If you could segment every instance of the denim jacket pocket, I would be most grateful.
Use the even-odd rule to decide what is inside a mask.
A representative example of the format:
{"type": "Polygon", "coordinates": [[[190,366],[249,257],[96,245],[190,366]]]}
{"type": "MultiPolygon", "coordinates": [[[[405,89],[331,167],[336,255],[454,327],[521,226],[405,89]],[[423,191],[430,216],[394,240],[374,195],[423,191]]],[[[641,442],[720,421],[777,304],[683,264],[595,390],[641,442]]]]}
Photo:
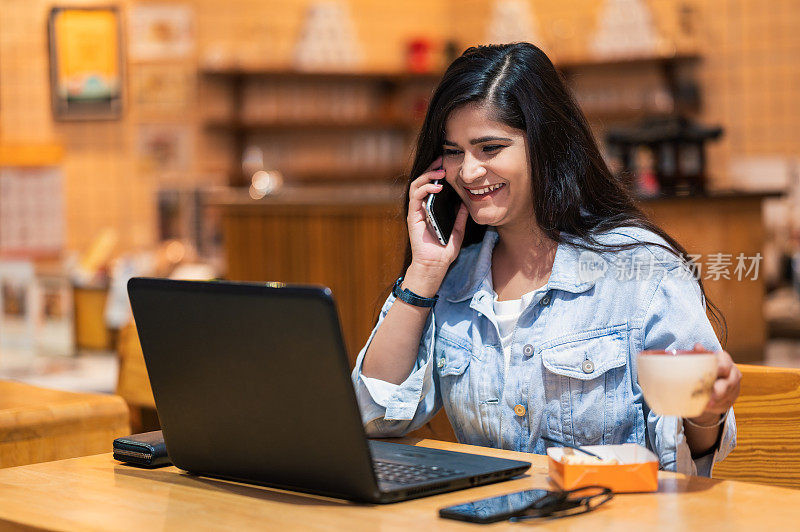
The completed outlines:
{"type": "Polygon", "coordinates": [[[461,442],[464,435],[485,433],[481,413],[473,406],[478,404],[480,394],[479,375],[474,371],[470,371],[471,364],[475,361],[473,355],[473,344],[465,338],[456,338],[452,335],[440,331],[436,338],[434,348],[436,368],[438,375],[439,387],[442,403],[455,432],[461,442]]]}
{"type": "Polygon", "coordinates": [[[593,444],[608,444],[627,440],[631,432],[635,430],[637,418],[631,392],[631,379],[628,367],[628,345],[625,325],[572,334],[560,341],[549,342],[541,348],[540,353],[544,368],[546,428],[547,432],[582,445],[593,444]]]}
{"type": "Polygon", "coordinates": [[[443,377],[450,376],[455,376],[463,374],[469,365],[473,349],[471,344],[465,340],[453,338],[452,336],[440,332],[436,337],[434,349],[435,359],[439,375],[443,377]]]}

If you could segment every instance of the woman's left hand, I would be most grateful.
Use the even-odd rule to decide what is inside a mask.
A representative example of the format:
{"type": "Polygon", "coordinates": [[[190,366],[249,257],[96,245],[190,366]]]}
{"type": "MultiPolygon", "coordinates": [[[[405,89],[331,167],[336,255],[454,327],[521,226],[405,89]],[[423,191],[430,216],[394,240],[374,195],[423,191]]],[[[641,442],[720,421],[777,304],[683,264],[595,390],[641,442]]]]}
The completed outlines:
{"type": "MultiPolygon", "coordinates": [[[[734,363],[730,355],[725,351],[716,352],[717,360],[717,377],[713,385],[711,398],[704,411],[699,417],[691,420],[700,425],[707,425],[713,423],[729,410],[739,396],[740,390],[741,373],[734,363]]],[[[694,350],[704,350],[703,345],[695,344],[694,350]]]]}

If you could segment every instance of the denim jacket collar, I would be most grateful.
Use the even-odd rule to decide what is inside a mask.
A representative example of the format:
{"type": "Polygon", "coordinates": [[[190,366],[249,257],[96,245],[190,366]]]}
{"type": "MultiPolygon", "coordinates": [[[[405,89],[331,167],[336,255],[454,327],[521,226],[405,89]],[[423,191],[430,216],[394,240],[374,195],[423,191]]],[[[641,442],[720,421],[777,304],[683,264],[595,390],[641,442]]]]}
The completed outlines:
{"type": "MultiPolygon", "coordinates": [[[[546,287],[548,289],[557,289],[575,293],[581,293],[593,288],[595,280],[581,280],[578,274],[579,260],[582,249],[568,242],[561,242],[557,246],[554,262],[546,287]]],[[[450,302],[456,303],[471,298],[481,289],[490,286],[487,278],[491,271],[491,261],[493,249],[499,238],[496,229],[489,227],[487,229],[477,255],[474,266],[468,270],[467,278],[461,287],[445,298],[450,302]]]]}

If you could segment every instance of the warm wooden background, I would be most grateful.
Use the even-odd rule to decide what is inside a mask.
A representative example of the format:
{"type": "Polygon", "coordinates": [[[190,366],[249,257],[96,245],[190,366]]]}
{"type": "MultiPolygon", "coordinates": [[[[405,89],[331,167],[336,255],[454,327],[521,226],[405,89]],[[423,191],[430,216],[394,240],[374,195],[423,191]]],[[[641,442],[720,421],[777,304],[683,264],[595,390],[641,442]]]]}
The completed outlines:
{"type": "Polygon", "coordinates": [[[397,205],[384,205],[355,206],[349,205],[329,206],[238,206],[226,208],[223,219],[229,279],[234,280],[272,281],[319,284],[331,287],[339,310],[345,340],[352,363],[369,334],[391,283],[398,276],[407,239],[405,226],[398,213],[397,205]]]}
{"type": "MultiPolygon", "coordinates": [[[[50,0],[3,0],[0,12],[0,142],[56,142],[65,145],[64,162],[68,248],[83,250],[103,227],[119,229],[121,250],[153,245],[156,238],[155,191],[161,186],[223,183],[226,177],[219,172],[231,154],[227,146],[215,144],[201,129],[201,111],[219,95],[205,94],[198,89],[197,66],[205,55],[220,49],[250,63],[285,65],[310,0],[182,0],[176,3],[195,7],[197,48],[190,60],[163,64],[175,73],[175,93],[181,96],[153,110],[137,100],[138,83],[154,65],[129,62],[127,72],[129,90],[123,120],[108,122],[54,123],[49,106],[46,19],[50,0]],[[138,127],[152,123],[185,124],[194,135],[191,163],[184,171],[158,176],[139,159],[136,142],[138,127]]],[[[709,150],[713,185],[724,186],[727,182],[727,163],[731,155],[796,155],[800,150],[800,100],[796,96],[800,73],[797,55],[800,44],[800,8],[795,0],[683,0],[649,0],[660,34],[680,49],[696,47],[704,59],[698,69],[704,92],[704,121],[723,124],[727,130],[725,138],[709,150]],[[695,39],[684,36],[678,14],[683,7],[696,13],[695,39]]],[[[484,38],[491,0],[406,0],[402,2],[348,1],[365,55],[365,69],[398,69],[403,63],[404,42],[412,36],[423,35],[438,40],[453,36],[461,45],[474,44],[484,38]]],[[[600,0],[534,0],[530,2],[546,51],[566,57],[586,55],[586,42],[595,27],[600,0]]],[[[121,0],[117,3],[126,16],[135,1],[121,0]]],[[[74,5],[107,5],[104,0],[82,0],[74,5]]]]}
{"type": "Polygon", "coordinates": [[[655,222],[675,238],[692,254],[701,254],[702,274],[708,297],[722,310],[727,322],[728,332],[727,349],[737,362],[759,362],[763,361],[766,338],[766,328],[763,310],[765,288],[764,283],[763,260],[756,280],[738,280],[734,274],[737,255],[742,252],[745,257],[755,257],[759,252],[763,258],[764,229],[761,197],[756,195],[709,198],[677,198],[643,202],[642,206],[655,222]],[[731,254],[733,263],[729,269],[731,278],[706,279],[709,256],[716,253],[731,254]]]}

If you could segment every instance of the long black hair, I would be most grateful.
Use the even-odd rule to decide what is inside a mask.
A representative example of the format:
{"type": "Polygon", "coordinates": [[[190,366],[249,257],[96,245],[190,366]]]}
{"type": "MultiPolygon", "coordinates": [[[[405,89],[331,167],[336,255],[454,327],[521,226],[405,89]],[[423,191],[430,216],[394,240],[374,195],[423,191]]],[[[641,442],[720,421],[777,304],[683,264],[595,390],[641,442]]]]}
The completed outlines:
{"type": "MultiPolygon", "coordinates": [[[[497,121],[526,132],[532,170],[531,185],[536,222],[547,237],[558,243],[568,241],[585,249],[598,252],[623,250],[646,244],[659,246],[691,265],[691,261],[686,251],[677,241],[656,225],[638,208],[630,191],[623,181],[609,171],[583,114],[560,75],[545,53],[533,44],[519,43],[470,47],[448,67],[432,96],[417,142],[404,200],[404,211],[407,216],[410,182],[423,173],[442,152],[446,120],[452,111],[468,104],[486,105],[497,121]],[[661,237],[668,245],[657,242],[638,242],[616,245],[602,244],[596,237],[600,234],[620,227],[636,227],[648,230],[661,237]]],[[[698,282],[716,328],[721,331],[723,347],[727,339],[727,326],[720,309],[707,298],[701,278],[698,282]]],[[[486,227],[477,224],[469,217],[462,248],[482,240],[486,227]]],[[[412,262],[410,242],[406,249],[402,275],[412,262]]]]}

